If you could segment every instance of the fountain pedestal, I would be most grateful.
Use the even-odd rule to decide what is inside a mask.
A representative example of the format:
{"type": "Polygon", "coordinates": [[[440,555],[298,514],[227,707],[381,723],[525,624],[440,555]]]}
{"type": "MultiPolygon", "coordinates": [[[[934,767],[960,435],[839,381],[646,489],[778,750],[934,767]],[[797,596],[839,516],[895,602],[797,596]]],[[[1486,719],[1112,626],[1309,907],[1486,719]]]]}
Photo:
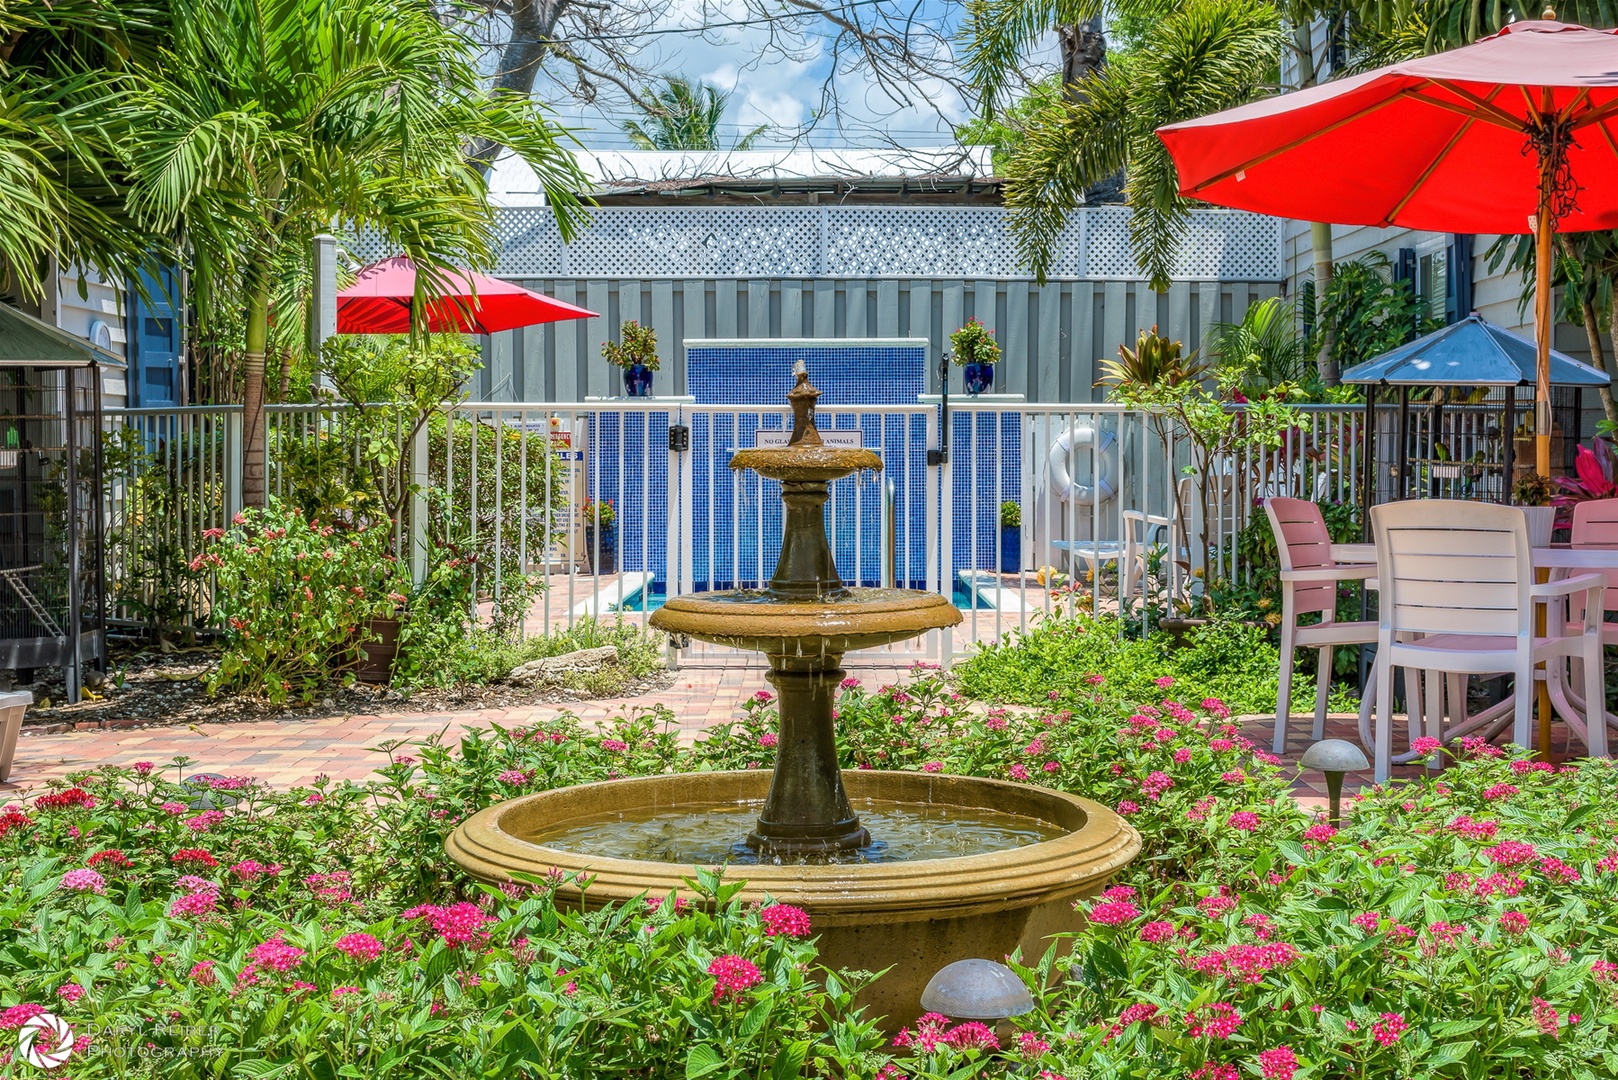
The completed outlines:
{"type": "Polygon", "coordinates": [[[746,843],[766,856],[808,856],[846,851],[867,846],[872,838],[853,812],[842,782],[832,718],[835,695],[844,673],[839,666],[840,655],[805,657],[770,657],[771,671],[767,678],[779,693],[780,719],[774,774],[764,808],[746,843]]]}

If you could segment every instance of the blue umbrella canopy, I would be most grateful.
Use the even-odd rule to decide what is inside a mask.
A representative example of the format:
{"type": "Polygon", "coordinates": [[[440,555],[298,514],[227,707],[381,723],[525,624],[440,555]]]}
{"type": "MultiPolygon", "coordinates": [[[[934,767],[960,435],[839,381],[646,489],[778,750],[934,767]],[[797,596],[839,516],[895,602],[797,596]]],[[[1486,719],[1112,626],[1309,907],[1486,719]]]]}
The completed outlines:
{"type": "MultiPolygon", "coordinates": [[[[1483,320],[1476,312],[1464,319],[1347,370],[1340,375],[1343,383],[1418,386],[1498,386],[1534,385],[1536,376],[1536,344],[1483,320]]],[[[1586,388],[1610,384],[1610,378],[1604,371],[1554,350],[1550,354],[1550,384],[1586,388]]]]}

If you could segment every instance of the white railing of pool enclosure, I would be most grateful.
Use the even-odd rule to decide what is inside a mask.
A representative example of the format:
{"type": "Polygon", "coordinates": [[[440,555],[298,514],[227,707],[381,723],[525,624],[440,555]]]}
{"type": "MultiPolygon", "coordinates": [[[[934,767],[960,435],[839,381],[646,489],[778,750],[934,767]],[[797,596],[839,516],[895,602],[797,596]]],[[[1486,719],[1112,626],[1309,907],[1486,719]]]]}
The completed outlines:
{"type": "MultiPolygon", "coordinates": [[[[470,543],[489,542],[492,565],[479,573],[481,599],[497,602],[511,559],[547,582],[525,621],[529,633],[572,624],[584,616],[644,618],[657,602],[646,575],[659,573],[671,593],[687,592],[703,581],[762,582],[774,565],[755,513],[750,544],[737,543],[743,504],[756,499],[757,486],[729,488],[732,544],[714,545],[715,505],[698,505],[695,453],[666,453],[667,466],[653,466],[674,423],[694,432],[692,450],[702,450],[701,434],[785,426],[785,408],[698,406],[654,400],[576,403],[466,404],[447,409],[446,443],[429,458],[427,430],[399,449],[410,490],[397,541],[419,570],[424,562],[428,499],[456,492],[479,512],[455,523],[470,543]],[[636,489],[644,503],[633,537],[615,539],[640,554],[634,575],[601,573],[601,537],[579,529],[582,499],[602,497],[602,462],[544,468],[532,485],[534,440],[514,435],[549,433],[539,445],[572,459],[590,439],[592,420],[618,417],[613,469],[619,491],[636,489]],[[492,454],[470,453],[475,432],[500,450],[492,454]],[[711,562],[723,546],[730,563],[695,565],[699,546],[711,562]]],[[[948,466],[925,466],[927,449],[938,446],[938,409],[932,405],[823,408],[825,427],[862,427],[885,454],[888,476],[896,480],[897,579],[947,594],[965,592],[965,625],[956,636],[891,648],[884,659],[920,658],[946,662],[960,641],[988,640],[1027,626],[1061,602],[1037,577],[1050,566],[1091,586],[1085,571],[1099,570],[1101,588],[1087,589],[1078,600],[1099,611],[1117,605],[1122,540],[1126,510],[1169,521],[1179,518],[1170,495],[1190,456],[1185,436],[1145,413],[1110,405],[1035,405],[951,399],[952,458],[948,466]],[[1050,499],[1044,469],[1055,437],[1074,426],[1113,431],[1117,497],[1089,507],[1050,499]],[[998,577],[998,512],[1011,462],[1014,497],[1023,504],[1022,563],[1016,573],[998,577]],[[988,435],[962,444],[960,430],[988,435]]],[[[204,529],[223,526],[240,505],[240,408],[231,406],[108,411],[108,428],[139,431],[147,453],[107,477],[109,522],[125,529],[130,542],[109,546],[109,581],[127,601],[119,613],[135,619],[168,580],[163,567],[199,551],[204,529]],[[159,469],[179,496],[161,514],[135,481],[159,469]]],[[[1305,406],[1303,428],[1280,449],[1220,463],[1217,470],[1236,479],[1212,486],[1210,544],[1227,559],[1256,499],[1274,493],[1357,502],[1362,409],[1305,406]]],[[[342,422],[342,406],[273,406],[268,424],[271,446],[303,447],[335,439],[326,463],[359,464],[361,431],[342,422]]],[[[1197,589],[1190,572],[1208,569],[1194,524],[1190,544],[1171,527],[1146,533],[1146,559],[1162,564],[1132,591],[1132,602],[1148,595],[1160,607],[1197,589]],[[1190,550],[1158,560],[1173,544],[1190,550]]],[[[836,531],[839,512],[854,514],[853,534],[882,531],[881,499],[831,499],[827,517],[836,531]]],[[[857,582],[882,576],[865,543],[854,543],[840,561],[845,577],[857,582]]],[[[210,585],[191,581],[186,622],[206,622],[210,585]]],[[[1090,453],[1080,445],[1069,452],[1067,471],[1080,484],[1094,476],[1090,453]]],[[[292,479],[283,460],[271,460],[269,490],[283,493],[292,479]]],[[[694,645],[683,660],[717,660],[726,653],[694,645]]],[[[704,468],[720,468],[722,446],[709,447],[704,468]]],[[[707,479],[708,504],[722,487],[707,479]]],[[[845,487],[870,482],[851,476],[845,487]]],[[[1245,572],[1231,560],[1226,572],[1245,572]]]]}

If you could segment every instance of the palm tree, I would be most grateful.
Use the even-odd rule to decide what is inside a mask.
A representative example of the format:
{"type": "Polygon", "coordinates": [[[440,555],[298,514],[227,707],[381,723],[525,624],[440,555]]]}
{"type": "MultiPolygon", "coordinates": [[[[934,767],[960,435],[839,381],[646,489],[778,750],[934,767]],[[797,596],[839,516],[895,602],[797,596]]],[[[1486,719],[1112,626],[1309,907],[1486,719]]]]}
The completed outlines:
{"type": "Polygon", "coordinates": [[[155,232],[182,237],[202,326],[236,317],[244,328],[242,401],[244,406],[244,501],[261,506],[265,494],[264,359],[271,320],[273,282],[315,233],[337,222],[375,230],[420,267],[423,293],[440,292],[445,268],[490,265],[497,243],[482,173],[464,152],[475,139],[493,139],[532,165],[567,237],[572,235],[579,211],[575,195],[583,179],[562,147],[563,133],[526,100],[484,88],[467,41],[440,22],[428,0],[190,0],[173,8],[170,40],[155,59],[132,74],[119,116],[131,134],[129,206],[155,232]]]}
{"type": "Polygon", "coordinates": [[[45,259],[52,256],[58,264],[91,267],[104,276],[127,276],[144,258],[155,239],[136,227],[124,211],[120,179],[119,132],[108,112],[119,97],[114,72],[129,56],[150,55],[163,15],[146,4],[110,5],[91,0],[8,0],[0,6],[0,265],[9,270],[14,289],[27,298],[36,298],[43,292],[45,259]]]}
{"type": "MultiPolygon", "coordinates": [[[[722,149],[719,129],[730,95],[711,85],[693,82],[681,77],[669,77],[660,91],[648,88],[639,107],[646,117],[645,122],[625,121],[621,126],[636,147],[649,150],[690,151],[716,151],[722,149]]],[[[755,127],[732,146],[732,150],[748,150],[770,129],[768,124],[755,127]]]]}

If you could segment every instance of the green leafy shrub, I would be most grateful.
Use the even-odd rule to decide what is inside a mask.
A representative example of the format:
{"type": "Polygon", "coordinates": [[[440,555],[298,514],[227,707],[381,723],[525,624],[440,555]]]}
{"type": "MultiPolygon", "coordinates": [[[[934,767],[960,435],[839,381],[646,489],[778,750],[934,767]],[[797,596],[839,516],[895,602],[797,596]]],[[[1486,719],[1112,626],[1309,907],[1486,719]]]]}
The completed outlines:
{"type": "Polygon", "coordinates": [[[211,571],[216,577],[215,619],[223,634],[223,650],[208,686],[263,696],[278,704],[291,697],[308,701],[333,675],[355,665],[370,620],[394,617],[407,600],[409,581],[391,551],[391,538],[387,529],[307,520],[300,509],[272,501],[268,507],[239,513],[230,530],[208,530],[206,550],[191,563],[192,571],[211,571]]]}
{"type": "Polygon", "coordinates": [[[1279,655],[1264,628],[1219,619],[1189,632],[1186,647],[1174,648],[1171,637],[1157,631],[1142,639],[1112,616],[1081,614],[1047,617],[1026,631],[1012,630],[999,643],[982,645],[952,671],[963,695],[987,701],[1074,709],[1089,701],[1097,691],[1085,678],[1102,675],[1104,700],[1115,709],[1157,702],[1164,695],[1158,679],[1172,679],[1177,698],[1192,702],[1215,696],[1237,713],[1267,713],[1274,710],[1278,691],[1279,655]]]}
{"type": "Polygon", "coordinates": [[[403,635],[408,665],[403,680],[410,685],[448,686],[460,683],[484,684],[498,681],[521,664],[582,649],[613,646],[618,649],[619,663],[587,672],[569,673],[560,685],[596,697],[617,696],[632,682],[666,666],[664,634],[621,620],[607,622],[588,617],[546,635],[523,638],[493,630],[465,626],[459,631],[428,635],[411,623],[403,635]]]}
{"type": "Polygon", "coordinates": [[[951,355],[954,365],[961,366],[974,363],[992,365],[999,362],[1002,350],[993,337],[993,333],[974,317],[963,326],[950,334],[951,355]]]}
{"type": "Polygon", "coordinates": [[[602,357],[611,365],[622,368],[641,365],[652,371],[658,370],[660,365],[657,349],[656,330],[631,319],[621,324],[619,330],[620,338],[618,342],[606,341],[601,344],[602,357]]]}

